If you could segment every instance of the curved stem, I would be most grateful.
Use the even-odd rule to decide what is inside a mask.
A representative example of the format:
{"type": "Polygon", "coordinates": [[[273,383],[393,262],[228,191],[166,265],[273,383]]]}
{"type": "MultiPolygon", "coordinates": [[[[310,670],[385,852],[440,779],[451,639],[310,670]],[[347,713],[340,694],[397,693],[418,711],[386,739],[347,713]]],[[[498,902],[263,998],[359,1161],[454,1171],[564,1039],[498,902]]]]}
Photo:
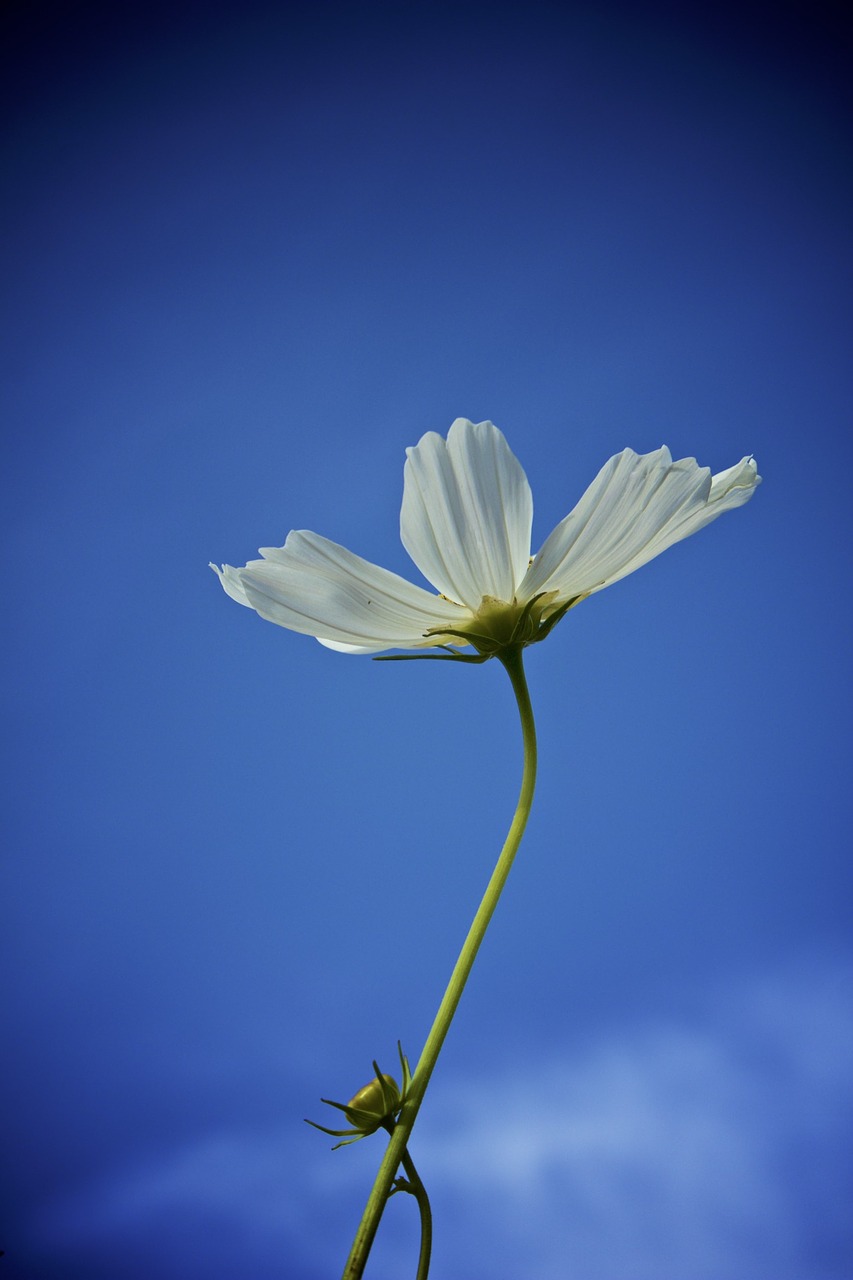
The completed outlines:
{"type": "Polygon", "coordinates": [[[502,891],[521,841],[531,809],[536,777],[537,756],[534,720],[519,646],[505,651],[498,656],[509,675],[518,705],[524,745],[524,764],[518,803],[505,843],[462,948],[414,1074],[406,1100],[395,1125],[343,1272],[343,1280],[360,1280],[399,1165],[404,1159],[409,1138],[430,1079],[480,946],[502,891]]]}
{"type": "Polygon", "coordinates": [[[428,1196],[407,1149],[403,1149],[402,1162],[408,1180],[404,1188],[417,1199],[420,1218],[421,1238],[416,1280],[427,1280],[431,1256],[432,1236],[432,1214],[428,1196]]]}

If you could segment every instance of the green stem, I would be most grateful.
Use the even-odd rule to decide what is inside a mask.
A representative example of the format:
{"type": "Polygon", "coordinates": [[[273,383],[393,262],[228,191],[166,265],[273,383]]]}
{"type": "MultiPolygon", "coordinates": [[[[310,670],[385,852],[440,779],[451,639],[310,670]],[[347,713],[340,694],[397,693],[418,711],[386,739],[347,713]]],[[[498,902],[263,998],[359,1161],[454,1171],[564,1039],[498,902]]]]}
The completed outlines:
{"type": "MultiPolygon", "coordinates": [[[[432,1236],[432,1215],[428,1195],[407,1149],[403,1149],[402,1162],[408,1181],[397,1178],[396,1185],[399,1189],[407,1191],[416,1198],[420,1217],[421,1237],[416,1280],[427,1280],[431,1256],[432,1236]]],[[[389,1133],[393,1133],[393,1122],[387,1126],[389,1133]]]]}
{"type": "Polygon", "coordinates": [[[410,1191],[416,1198],[420,1215],[421,1239],[416,1280],[427,1280],[431,1256],[432,1236],[432,1213],[427,1193],[407,1150],[403,1150],[402,1159],[403,1166],[408,1178],[410,1191]]]}
{"type": "Polygon", "coordinates": [[[430,1079],[480,946],[510,871],[530,814],[536,778],[537,756],[534,719],[519,645],[498,655],[509,675],[518,705],[524,744],[524,764],[518,803],[505,843],[460,953],[413,1077],[407,1098],[395,1125],[343,1272],[343,1280],[361,1280],[370,1250],[399,1166],[404,1159],[410,1135],[430,1079]]]}

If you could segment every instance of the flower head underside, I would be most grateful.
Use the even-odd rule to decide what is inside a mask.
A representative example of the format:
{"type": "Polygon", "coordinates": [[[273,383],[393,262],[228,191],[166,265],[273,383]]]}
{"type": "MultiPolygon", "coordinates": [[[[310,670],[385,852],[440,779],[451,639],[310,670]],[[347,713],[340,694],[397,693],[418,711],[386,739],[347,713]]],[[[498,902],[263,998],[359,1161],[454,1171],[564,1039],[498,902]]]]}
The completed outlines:
{"type": "Polygon", "coordinates": [[[608,461],[572,511],[555,528],[536,555],[531,557],[532,497],[525,473],[494,424],[456,419],[445,438],[430,431],[407,454],[400,525],[402,542],[414,563],[436,590],[432,593],[312,532],[292,531],[282,548],[261,548],[261,557],[240,568],[212,565],[228,595],[277,625],[312,636],[331,649],[372,655],[396,648],[410,651],[471,646],[484,658],[541,640],[570,607],[630,573],[722,514],[746,503],[761,480],[751,457],[714,476],[693,459],[673,460],[666,446],[642,456],[627,448],[608,461]]]}

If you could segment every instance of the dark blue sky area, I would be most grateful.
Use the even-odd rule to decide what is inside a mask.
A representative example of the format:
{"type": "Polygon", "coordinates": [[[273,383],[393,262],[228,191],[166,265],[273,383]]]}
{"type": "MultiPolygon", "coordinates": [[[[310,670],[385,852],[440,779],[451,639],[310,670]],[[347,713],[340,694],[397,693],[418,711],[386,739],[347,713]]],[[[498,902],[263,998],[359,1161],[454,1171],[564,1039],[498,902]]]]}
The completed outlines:
{"type": "MultiPolygon", "coordinates": [[[[319,1280],[340,1270],[379,1159],[379,1137],[335,1153],[301,1118],[324,1119],[319,1097],[348,1098],[379,1065],[393,1071],[398,1037],[415,1061],[513,809],[521,758],[512,695],[499,665],[385,664],[339,654],[264,622],[225,598],[207,561],[241,564],[294,529],[312,529],[418,582],[397,534],[405,447],[460,416],[495,421],[528,471],[537,548],[614,452],[668,447],[719,472],[753,452],[765,481],[750,503],[574,610],[527,662],[540,736],[541,774],[531,825],[415,1131],[412,1149],[435,1203],[435,1280],[842,1280],[853,1274],[849,1209],[853,978],[850,853],[851,213],[849,32],[841,5],[716,8],[703,16],[677,5],[51,6],[34,3],[4,9],[2,507],[8,621],[3,633],[4,810],[2,1280],[319,1280]]],[[[414,1206],[395,1199],[376,1250],[371,1280],[414,1275],[414,1206]]]]}

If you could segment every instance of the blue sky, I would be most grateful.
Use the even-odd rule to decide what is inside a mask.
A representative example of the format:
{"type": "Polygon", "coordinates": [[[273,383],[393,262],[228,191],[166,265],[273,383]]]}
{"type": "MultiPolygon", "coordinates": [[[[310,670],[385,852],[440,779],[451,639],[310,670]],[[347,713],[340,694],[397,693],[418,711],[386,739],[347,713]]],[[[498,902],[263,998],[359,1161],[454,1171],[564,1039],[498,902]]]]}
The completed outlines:
{"type": "MultiPolygon", "coordinates": [[[[782,6],[768,25],[749,5],[692,21],[664,6],[229,6],[65,9],[38,4],[11,11],[5,85],[4,540],[9,621],[3,633],[4,1171],[0,1216],[3,1280],[324,1278],[341,1266],[380,1157],[380,1137],[340,1151],[301,1121],[394,1064],[397,1038],[415,1060],[513,809],[521,758],[511,692],[499,665],[385,664],[343,656],[261,621],[223,596],[207,561],[241,562],[309,527],[419,582],[397,535],[404,448],[459,416],[496,421],[529,474],[537,546],[614,452],[662,445],[720,471],[753,452],[765,481],[751,502],[574,611],[526,663],[540,732],[541,776],[531,825],[416,1128],[412,1147],[437,1212],[434,1275],[449,1280],[843,1280],[853,1271],[849,1186],[853,1064],[850,825],[850,143],[840,10],[782,6]]],[[[416,1249],[413,1205],[391,1203],[372,1265],[376,1280],[411,1273],[416,1249]]]]}

